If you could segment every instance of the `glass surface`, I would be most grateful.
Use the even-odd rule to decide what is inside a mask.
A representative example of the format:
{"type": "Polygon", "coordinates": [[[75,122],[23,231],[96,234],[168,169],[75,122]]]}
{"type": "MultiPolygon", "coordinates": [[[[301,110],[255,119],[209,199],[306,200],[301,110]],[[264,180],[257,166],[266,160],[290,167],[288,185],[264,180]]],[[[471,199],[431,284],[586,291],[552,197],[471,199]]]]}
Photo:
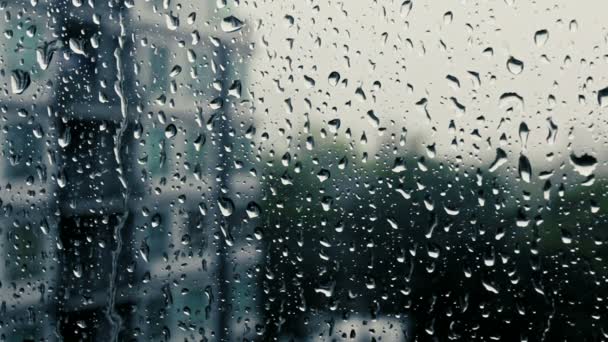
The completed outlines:
{"type": "Polygon", "coordinates": [[[0,341],[608,341],[607,194],[608,108],[608,2],[543,0],[449,1],[413,0],[384,1],[154,0],[0,0],[0,341]]]}

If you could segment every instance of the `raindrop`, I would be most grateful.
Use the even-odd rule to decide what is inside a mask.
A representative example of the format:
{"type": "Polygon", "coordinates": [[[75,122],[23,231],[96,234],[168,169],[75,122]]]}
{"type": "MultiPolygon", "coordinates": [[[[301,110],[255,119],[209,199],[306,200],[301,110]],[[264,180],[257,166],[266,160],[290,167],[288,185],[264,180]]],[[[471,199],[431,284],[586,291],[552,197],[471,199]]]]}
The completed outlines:
{"type": "Polygon", "coordinates": [[[249,202],[246,208],[246,213],[249,218],[254,218],[259,217],[261,213],[261,209],[258,204],[252,201],[250,202],[249,202]]]}
{"type": "Polygon", "coordinates": [[[32,25],[31,26],[30,25],[26,31],[26,35],[31,38],[35,36],[37,30],[36,26],[32,25]]]}
{"type": "Polygon", "coordinates": [[[548,118],[547,120],[548,124],[548,133],[546,139],[547,143],[551,145],[555,144],[555,142],[557,138],[558,130],[558,126],[553,122],[552,118],[548,118]]]}
{"type": "Polygon", "coordinates": [[[149,260],[149,256],[150,250],[149,246],[146,241],[147,240],[143,240],[141,243],[139,250],[140,255],[145,262],[148,262],[149,260]]]}
{"type": "Polygon", "coordinates": [[[242,29],[243,25],[244,25],[242,21],[235,17],[231,15],[222,19],[221,25],[221,29],[225,32],[229,33],[238,31],[242,29]]]}
{"type": "Polygon", "coordinates": [[[411,0],[405,0],[401,5],[401,10],[400,8],[401,16],[403,17],[407,17],[412,9],[413,5],[411,0]]]}
{"type": "Polygon", "coordinates": [[[398,229],[399,227],[395,219],[391,217],[389,217],[388,216],[387,221],[392,229],[398,229]]]}
{"type": "Polygon", "coordinates": [[[173,66],[170,72],[169,76],[172,78],[173,78],[180,74],[182,70],[182,67],[180,65],[177,65],[173,66]]]}
{"type": "Polygon", "coordinates": [[[606,87],[604,88],[599,90],[597,96],[598,103],[601,108],[608,106],[608,87],[606,87]]]}
{"type": "Polygon", "coordinates": [[[511,56],[507,61],[507,68],[512,74],[517,75],[518,75],[523,71],[524,67],[524,63],[520,60],[516,59],[515,57],[511,56]]]}
{"type": "Polygon", "coordinates": [[[166,27],[170,30],[174,31],[175,30],[179,27],[179,17],[175,16],[174,17],[172,13],[169,13],[165,14],[165,19],[166,27]]]}
{"type": "Polygon", "coordinates": [[[572,234],[567,230],[563,228],[561,230],[561,239],[564,244],[571,244],[573,239],[572,236],[572,234]]]}
{"type": "Polygon", "coordinates": [[[451,23],[453,19],[453,13],[450,11],[449,11],[445,13],[443,17],[444,24],[447,25],[451,23]]]}
{"type": "Polygon", "coordinates": [[[240,80],[235,80],[231,85],[228,90],[228,94],[236,98],[241,98],[242,90],[242,85],[240,80]]]}
{"type": "Polygon", "coordinates": [[[317,174],[317,177],[321,183],[327,180],[331,177],[331,174],[329,170],[325,169],[321,169],[317,174]]]}
{"type": "Polygon", "coordinates": [[[67,177],[65,171],[66,170],[60,169],[57,175],[57,183],[60,188],[65,188],[67,184],[67,177]]]}
{"type": "Polygon", "coordinates": [[[536,46],[540,47],[544,45],[546,45],[545,44],[549,38],[549,32],[545,29],[541,29],[543,30],[536,31],[536,32],[534,35],[534,41],[536,45],[536,46]]]}
{"type": "Polygon", "coordinates": [[[505,151],[500,148],[496,148],[496,155],[495,159],[489,168],[489,171],[492,172],[496,171],[497,169],[507,162],[507,155],[505,151]]]}
{"type": "Polygon", "coordinates": [[[143,131],[143,127],[141,123],[139,122],[137,122],[135,126],[133,131],[133,135],[135,139],[139,139],[142,137],[143,131]]]}
{"type": "Polygon", "coordinates": [[[456,207],[448,205],[449,204],[444,204],[444,210],[447,214],[451,216],[455,216],[459,214],[460,212],[460,210],[456,207]]]}
{"type": "Polygon", "coordinates": [[[160,214],[159,213],[155,213],[151,218],[151,226],[152,228],[156,228],[159,227],[162,222],[162,218],[160,214]]]}
{"type": "Polygon", "coordinates": [[[334,133],[338,133],[337,132],[340,127],[341,123],[340,119],[333,119],[328,122],[330,132],[334,133]]]}
{"type": "Polygon", "coordinates": [[[200,151],[201,147],[205,144],[206,140],[206,136],[203,134],[199,134],[193,143],[196,151],[200,151]]]}
{"type": "Polygon", "coordinates": [[[44,131],[41,125],[39,124],[33,128],[33,133],[34,137],[38,138],[39,139],[43,137],[44,135],[44,131]]]}
{"type": "Polygon", "coordinates": [[[532,171],[531,165],[529,160],[526,156],[522,154],[519,159],[519,164],[518,169],[519,175],[522,180],[527,183],[530,183],[532,171]]]}
{"type": "Polygon", "coordinates": [[[593,156],[586,153],[578,156],[573,153],[570,156],[570,162],[573,166],[575,171],[584,176],[588,176],[592,175],[596,167],[597,163],[597,159],[593,156]]]}
{"type": "Polygon", "coordinates": [[[313,78],[306,75],[304,75],[304,79],[307,87],[310,88],[311,88],[315,87],[316,83],[316,82],[313,78]]]}
{"type": "Polygon", "coordinates": [[[578,22],[575,20],[571,20],[569,24],[569,28],[570,32],[574,33],[578,31],[578,22]]]}
{"type": "Polygon", "coordinates": [[[526,123],[524,122],[522,122],[519,127],[519,136],[521,143],[522,149],[524,149],[524,151],[527,147],[527,145],[529,133],[530,132],[528,127],[526,123]]]}
{"type": "Polygon", "coordinates": [[[177,133],[177,129],[175,125],[173,124],[169,124],[165,129],[165,137],[168,139],[174,138],[177,133]]]}
{"type": "Polygon", "coordinates": [[[324,196],[321,201],[322,210],[327,211],[331,210],[334,200],[332,197],[328,196],[324,196]]]}
{"type": "Polygon", "coordinates": [[[341,77],[339,73],[335,71],[334,71],[330,73],[328,77],[328,81],[331,86],[336,86],[340,80],[340,76],[341,77]]]}
{"type": "Polygon", "coordinates": [[[30,86],[31,80],[29,72],[19,69],[15,69],[11,74],[11,89],[14,94],[22,94],[30,86]]]}
{"type": "Polygon", "coordinates": [[[84,51],[84,40],[72,38],[70,38],[69,41],[69,47],[72,52],[76,54],[85,56],[86,55],[84,51]]]}
{"type": "Polygon", "coordinates": [[[72,271],[73,271],[73,275],[77,278],[81,278],[82,276],[82,271],[83,273],[82,266],[79,264],[75,266],[72,271]]]}
{"type": "Polygon", "coordinates": [[[395,159],[394,162],[392,169],[393,172],[398,173],[404,172],[406,169],[406,163],[404,158],[399,157],[395,159]]]}
{"type": "Polygon", "coordinates": [[[217,202],[221,213],[223,216],[228,217],[232,215],[235,209],[234,204],[232,200],[226,197],[220,197],[217,202]]]}
{"type": "Polygon", "coordinates": [[[367,113],[367,116],[368,120],[374,128],[378,128],[380,123],[380,121],[378,117],[376,115],[373,110],[369,110],[367,113]]]}

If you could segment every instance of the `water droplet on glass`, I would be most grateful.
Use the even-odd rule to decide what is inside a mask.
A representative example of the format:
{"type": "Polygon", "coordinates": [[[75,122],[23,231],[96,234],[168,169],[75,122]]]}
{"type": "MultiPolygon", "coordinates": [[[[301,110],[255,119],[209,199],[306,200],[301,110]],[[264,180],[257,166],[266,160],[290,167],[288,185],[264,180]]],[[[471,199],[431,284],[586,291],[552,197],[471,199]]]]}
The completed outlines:
{"type": "Polygon", "coordinates": [[[220,197],[217,202],[221,213],[223,216],[228,217],[232,215],[235,209],[233,201],[229,198],[225,197],[220,197]]]}
{"type": "Polygon", "coordinates": [[[517,75],[518,75],[523,71],[524,67],[524,63],[520,60],[516,59],[515,57],[511,56],[507,61],[507,68],[512,74],[517,75]]]}
{"type": "Polygon", "coordinates": [[[527,183],[530,183],[532,171],[532,168],[529,160],[524,154],[520,155],[518,169],[519,175],[522,180],[527,183]]]}
{"type": "Polygon", "coordinates": [[[81,278],[82,276],[82,271],[83,273],[82,266],[79,264],[75,266],[72,271],[73,271],[73,275],[77,278],[81,278]]]}
{"type": "Polygon", "coordinates": [[[182,67],[179,65],[174,65],[171,70],[169,75],[172,79],[173,78],[180,74],[182,70],[182,67]]]}
{"type": "Polygon", "coordinates": [[[444,13],[443,20],[445,25],[448,25],[452,22],[453,18],[453,13],[451,11],[447,11],[449,12],[444,13]]]}
{"type": "Polygon", "coordinates": [[[337,133],[339,129],[341,124],[341,120],[339,119],[333,119],[328,122],[330,132],[335,133],[337,133]]]}
{"type": "Polygon", "coordinates": [[[85,56],[86,55],[84,49],[85,41],[81,39],[70,38],[69,41],[69,47],[72,52],[76,54],[85,56]]]}
{"type": "Polygon", "coordinates": [[[173,124],[169,124],[165,129],[165,137],[168,139],[174,138],[177,133],[177,129],[175,125],[173,124]]]}
{"type": "Polygon", "coordinates": [[[15,69],[11,74],[11,89],[14,94],[22,94],[30,86],[31,80],[29,72],[19,69],[15,69]]]}
{"type": "Polygon", "coordinates": [[[317,174],[317,177],[321,183],[327,180],[331,177],[331,174],[329,170],[325,169],[321,169],[317,174]]]}
{"type": "Polygon", "coordinates": [[[261,213],[261,209],[258,204],[252,201],[250,202],[249,202],[246,208],[246,213],[249,218],[254,218],[259,217],[261,213]]]}
{"type": "Polygon", "coordinates": [[[222,19],[221,25],[221,29],[225,32],[229,33],[234,32],[241,30],[243,26],[243,22],[234,16],[231,15],[222,19]]]}
{"type": "Polygon", "coordinates": [[[228,94],[236,98],[241,98],[242,92],[242,85],[240,80],[235,80],[231,85],[228,90],[228,94]]]}
{"type": "Polygon", "coordinates": [[[597,163],[597,159],[593,156],[585,153],[579,156],[573,153],[570,156],[570,162],[573,166],[575,171],[584,176],[588,176],[592,175],[596,167],[597,163]]]}
{"type": "Polygon", "coordinates": [[[328,83],[332,86],[336,86],[340,80],[340,76],[341,77],[339,73],[335,71],[334,71],[330,73],[328,77],[328,83]]]}
{"type": "Polygon", "coordinates": [[[524,151],[527,147],[527,145],[529,133],[530,132],[528,127],[526,123],[524,122],[522,122],[519,127],[519,136],[521,143],[522,149],[524,149],[524,151]]]}
{"type": "Polygon", "coordinates": [[[396,220],[393,218],[388,216],[387,221],[392,229],[399,229],[399,227],[396,220]]]}
{"type": "Polygon", "coordinates": [[[537,31],[536,32],[534,35],[534,41],[536,45],[536,46],[541,47],[546,43],[549,38],[549,34],[548,30],[544,29],[537,31]]]}
{"type": "Polygon", "coordinates": [[[601,108],[608,106],[608,87],[601,89],[598,92],[597,97],[598,103],[601,108]]]}
{"type": "Polygon", "coordinates": [[[400,8],[401,16],[403,17],[407,17],[412,9],[413,5],[412,1],[410,0],[405,0],[401,5],[401,10],[400,8]]]}
{"type": "Polygon", "coordinates": [[[179,17],[175,16],[171,13],[166,13],[165,16],[165,23],[168,30],[175,31],[179,26],[179,17]]]}
{"type": "Polygon", "coordinates": [[[496,148],[496,156],[489,168],[489,171],[492,172],[496,171],[498,168],[507,162],[507,155],[505,151],[500,148],[496,148]]]}

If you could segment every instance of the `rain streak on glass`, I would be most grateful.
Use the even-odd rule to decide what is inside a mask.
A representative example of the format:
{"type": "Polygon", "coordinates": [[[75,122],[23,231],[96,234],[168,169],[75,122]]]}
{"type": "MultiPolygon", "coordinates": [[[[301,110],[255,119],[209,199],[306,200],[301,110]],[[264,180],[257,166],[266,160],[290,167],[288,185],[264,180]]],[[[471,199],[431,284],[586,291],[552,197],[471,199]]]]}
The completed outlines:
{"type": "Polygon", "coordinates": [[[608,216],[608,149],[608,34],[606,1],[445,1],[79,0],[0,0],[0,253],[0,341],[608,341],[608,216]]]}

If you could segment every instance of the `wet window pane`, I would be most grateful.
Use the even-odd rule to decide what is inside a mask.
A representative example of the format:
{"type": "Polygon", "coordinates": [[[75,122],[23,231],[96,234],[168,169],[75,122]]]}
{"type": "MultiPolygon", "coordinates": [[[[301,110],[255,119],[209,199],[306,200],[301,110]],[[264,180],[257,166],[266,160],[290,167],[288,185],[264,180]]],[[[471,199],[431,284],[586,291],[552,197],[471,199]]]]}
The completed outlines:
{"type": "Polygon", "coordinates": [[[545,0],[452,1],[82,0],[0,0],[0,341],[608,341],[606,224],[608,68],[606,3],[545,0]]]}

